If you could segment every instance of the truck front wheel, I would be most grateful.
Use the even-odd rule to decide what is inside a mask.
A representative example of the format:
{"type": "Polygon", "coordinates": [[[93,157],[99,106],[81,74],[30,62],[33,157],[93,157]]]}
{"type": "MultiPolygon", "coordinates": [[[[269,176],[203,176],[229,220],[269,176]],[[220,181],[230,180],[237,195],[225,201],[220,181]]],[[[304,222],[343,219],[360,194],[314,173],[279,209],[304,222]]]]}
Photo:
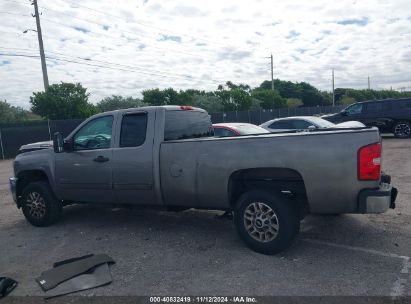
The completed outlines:
{"type": "Polygon", "coordinates": [[[289,247],[299,231],[299,227],[300,223],[298,210],[294,203],[279,194],[272,193],[264,190],[254,190],[245,193],[239,198],[236,205],[234,218],[237,231],[245,244],[253,250],[262,254],[273,255],[289,247]]]}
{"type": "Polygon", "coordinates": [[[48,183],[43,181],[29,183],[24,189],[22,195],[22,210],[25,217],[28,222],[35,226],[43,227],[48,226],[52,224],[58,220],[61,216],[62,212],[62,203],[56,198],[51,189],[48,183]]]}

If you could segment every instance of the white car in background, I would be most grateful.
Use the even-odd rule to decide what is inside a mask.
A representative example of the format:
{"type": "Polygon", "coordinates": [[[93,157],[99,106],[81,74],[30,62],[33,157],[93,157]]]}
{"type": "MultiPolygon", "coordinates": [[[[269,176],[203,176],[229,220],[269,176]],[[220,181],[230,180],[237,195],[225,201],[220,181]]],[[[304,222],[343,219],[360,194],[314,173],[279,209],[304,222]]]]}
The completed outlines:
{"type": "Polygon", "coordinates": [[[319,117],[313,116],[297,116],[291,117],[281,118],[270,120],[259,126],[271,132],[275,132],[296,131],[307,131],[317,129],[340,128],[360,128],[366,126],[360,122],[356,121],[349,121],[339,124],[335,124],[328,121],[319,117]]]}
{"type": "Polygon", "coordinates": [[[249,123],[216,123],[218,124],[213,124],[214,134],[217,137],[240,136],[243,135],[252,135],[259,134],[270,133],[270,132],[263,128],[249,123]]]}
{"type": "Polygon", "coordinates": [[[366,125],[358,121],[346,121],[341,123],[335,124],[335,127],[340,128],[359,128],[366,127],[366,125]]]}

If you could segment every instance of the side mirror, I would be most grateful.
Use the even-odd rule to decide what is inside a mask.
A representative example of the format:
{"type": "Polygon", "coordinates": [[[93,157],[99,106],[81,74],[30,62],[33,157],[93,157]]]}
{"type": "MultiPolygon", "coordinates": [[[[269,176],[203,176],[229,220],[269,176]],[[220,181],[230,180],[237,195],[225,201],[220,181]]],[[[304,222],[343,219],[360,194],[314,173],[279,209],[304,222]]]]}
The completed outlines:
{"type": "Polygon", "coordinates": [[[311,126],[308,126],[308,130],[311,131],[317,129],[317,127],[313,125],[309,125],[311,126]]]}
{"type": "Polygon", "coordinates": [[[60,153],[64,151],[63,144],[64,146],[64,141],[61,133],[60,132],[56,132],[54,135],[53,140],[53,148],[55,153],[60,153]]]}
{"type": "Polygon", "coordinates": [[[70,152],[74,151],[74,145],[73,140],[71,137],[70,139],[64,140],[63,143],[63,150],[66,152],[70,152]]]}
{"type": "Polygon", "coordinates": [[[342,112],[341,110],[341,115],[344,116],[348,116],[348,111],[344,110],[342,112]]]}

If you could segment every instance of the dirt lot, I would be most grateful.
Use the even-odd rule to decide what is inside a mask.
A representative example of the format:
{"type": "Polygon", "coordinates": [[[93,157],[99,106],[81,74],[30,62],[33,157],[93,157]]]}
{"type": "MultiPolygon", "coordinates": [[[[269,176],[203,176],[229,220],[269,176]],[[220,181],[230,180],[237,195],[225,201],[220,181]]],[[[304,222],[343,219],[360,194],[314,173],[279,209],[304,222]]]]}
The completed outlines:
{"type": "Polygon", "coordinates": [[[390,296],[411,295],[410,262],[411,250],[411,140],[399,140],[386,137],[383,142],[383,169],[393,177],[393,183],[399,190],[397,209],[378,215],[307,216],[302,223],[300,235],[291,248],[276,256],[266,256],[255,253],[245,247],[236,234],[232,221],[217,219],[214,212],[189,211],[178,213],[170,213],[155,211],[134,211],[86,206],[72,206],[65,209],[64,218],[54,226],[46,228],[36,228],[29,225],[14,204],[8,189],[8,177],[12,175],[12,161],[0,161],[0,276],[9,276],[21,282],[12,295],[43,295],[34,278],[57,261],[90,253],[107,253],[116,260],[116,264],[111,267],[114,281],[111,285],[80,293],[84,295],[382,295],[390,296]]]}

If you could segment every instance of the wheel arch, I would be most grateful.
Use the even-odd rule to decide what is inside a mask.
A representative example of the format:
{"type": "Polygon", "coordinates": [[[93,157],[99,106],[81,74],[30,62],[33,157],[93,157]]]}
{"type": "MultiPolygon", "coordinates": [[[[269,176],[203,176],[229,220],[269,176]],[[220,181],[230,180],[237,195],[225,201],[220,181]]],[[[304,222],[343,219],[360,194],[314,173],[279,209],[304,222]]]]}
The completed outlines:
{"type": "Polygon", "coordinates": [[[239,197],[244,193],[251,190],[259,189],[267,191],[279,193],[289,198],[298,205],[301,217],[302,217],[309,212],[309,207],[305,185],[302,175],[297,171],[290,168],[266,167],[264,168],[256,168],[242,169],[234,172],[230,175],[228,185],[228,194],[230,205],[233,208],[239,197]]]}
{"type": "Polygon", "coordinates": [[[20,199],[24,189],[27,185],[33,182],[42,181],[44,181],[50,184],[49,179],[46,173],[42,170],[41,170],[35,169],[37,170],[28,170],[22,171],[17,174],[17,178],[18,178],[16,187],[17,205],[20,209],[21,205],[21,199],[20,199]]]}

